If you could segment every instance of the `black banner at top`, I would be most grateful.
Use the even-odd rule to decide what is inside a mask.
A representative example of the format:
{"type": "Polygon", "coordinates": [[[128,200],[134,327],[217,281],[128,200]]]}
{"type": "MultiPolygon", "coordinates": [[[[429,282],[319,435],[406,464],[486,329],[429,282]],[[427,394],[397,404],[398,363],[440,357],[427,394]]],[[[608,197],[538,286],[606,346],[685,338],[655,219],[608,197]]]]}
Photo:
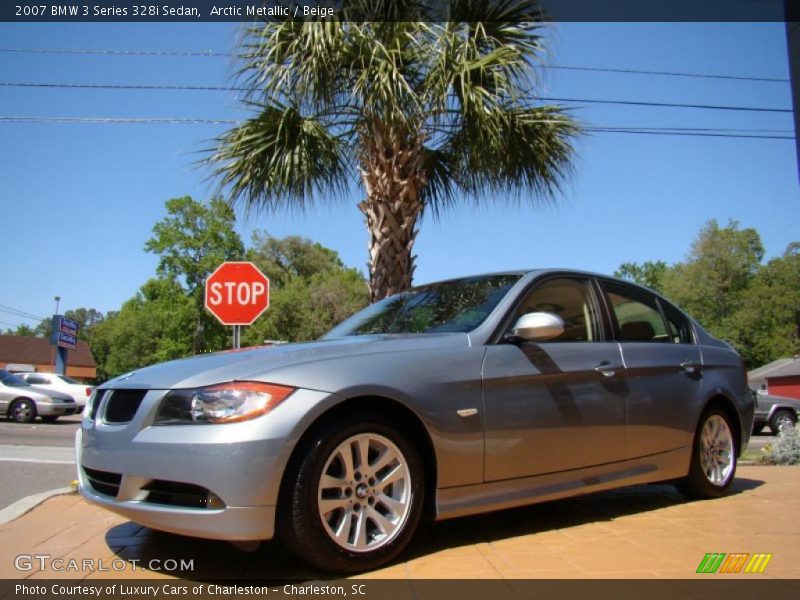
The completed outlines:
{"type": "Polygon", "coordinates": [[[4,0],[0,5],[0,21],[9,22],[249,22],[263,20],[306,20],[333,19],[344,21],[508,21],[507,14],[530,14],[530,20],[605,22],[763,22],[800,21],[800,0],[541,0],[537,3],[532,0],[217,0],[4,0]]]}

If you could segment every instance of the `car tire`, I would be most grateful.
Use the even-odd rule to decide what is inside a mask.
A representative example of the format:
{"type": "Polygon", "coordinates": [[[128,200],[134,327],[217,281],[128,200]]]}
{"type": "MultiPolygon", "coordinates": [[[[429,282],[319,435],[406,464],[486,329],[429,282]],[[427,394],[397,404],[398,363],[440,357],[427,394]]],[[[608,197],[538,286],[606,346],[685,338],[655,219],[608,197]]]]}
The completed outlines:
{"type": "Polygon", "coordinates": [[[796,415],[791,410],[781,409],[775,412],[770,420],[769,426],[773,434],[777,435],[784,429],[795,426],[797,419],[796,415]]]}
{"type": "Polygon", "coordinates": [[[33,421],[36,416],[36,411],[35,404],[30,400],[25,397],[14,402],[9,409],[8,414],[12,420],[18,423],[28,423],[33,421]]]}
{"type": "Polygon", "coordinates": [[[50,423],[54,423],[58,420],[59,416],[42,416],[41,418],[43,422],[50,423]]]}
{"type": "Polygon", "coordinates": [[[694,437],[690,467],[688,475],[677,481],[676,485],[683,494],[691,498],[712,498],[725,495],[734,480],[737,462],[738,446],[729,416],[721,410],[713,409],[703,413],[694,437]]]}
{"type": "Polygon", "coordinates": [[[279,512],[280,535],[288,548],[302,560],[327,571],[354,573],[375,568],[388,562],[400,553],[412,538],[421,517],[425,492],[424,467],[415,446],[384,418],[377,416],[352,416],[328,424],[314,433],[289,473],[279,512]]]}

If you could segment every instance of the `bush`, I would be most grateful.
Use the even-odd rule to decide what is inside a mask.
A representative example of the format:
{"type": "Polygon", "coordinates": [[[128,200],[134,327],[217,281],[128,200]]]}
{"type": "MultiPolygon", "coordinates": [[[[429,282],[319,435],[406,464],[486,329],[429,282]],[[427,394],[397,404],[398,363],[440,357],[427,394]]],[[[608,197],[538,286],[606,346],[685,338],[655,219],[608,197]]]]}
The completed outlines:
{"type": "Polygon", "coordinates": [[[800,464],[800,426],[787,428],[780,432],[776,440],[767,450],[765,458],[765,462],[770,464],[785,465],[793,465],[800,464]]]}

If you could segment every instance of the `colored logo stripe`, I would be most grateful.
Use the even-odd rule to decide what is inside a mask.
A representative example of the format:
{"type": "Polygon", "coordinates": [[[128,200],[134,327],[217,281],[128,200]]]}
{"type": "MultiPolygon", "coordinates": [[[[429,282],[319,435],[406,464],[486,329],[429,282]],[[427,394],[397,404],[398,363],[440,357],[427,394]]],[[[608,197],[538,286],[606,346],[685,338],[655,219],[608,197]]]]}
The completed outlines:
{"type": "Polygon", "coordinates": [[[739,573],[746,562],[749,556],[747,553],[737,553],[728,555],[720,570],[721,573],[739,573]]]}
{"type": "Polygon", "coordinates": [[[697,568],[696,572],[704,574],[727,573],[763,573],[773,556],[771,553],[758,553],[754,554],[742,553],[734,553],[730,554],[722,553],[706,553],[697,568]]]}
{"type": "Polygon", "coordinates": [[[696,573],[716,573],[719,567],[726,555],[725,553],[707,553],[701,562],[697,569],[696,573]]]}
{"type": "Polygon", "coordinates": [[[753,554],[745,569],[745,573],[763,573],[771,559],[773,555],[770,553],[763,553],[759,554],[753,554]]]}

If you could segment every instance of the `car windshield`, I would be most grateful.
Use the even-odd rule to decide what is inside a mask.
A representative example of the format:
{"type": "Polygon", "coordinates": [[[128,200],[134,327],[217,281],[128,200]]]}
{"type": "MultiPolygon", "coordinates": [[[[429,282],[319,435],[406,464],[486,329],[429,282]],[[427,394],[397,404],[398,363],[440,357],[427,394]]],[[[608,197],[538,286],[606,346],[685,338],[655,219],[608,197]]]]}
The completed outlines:
{"type": "Polygon", "coordinates": [[[467,332],[479,326],[522,275],[504,274],[461,279],[423,286],[385,299],[369,306],[346,320],[326,334],[323,339],[372,334],[436,333],[443,332],[467,332]]]}
{"type": "Polygon", "coordinates": [[[19,377],[3,369],[0,369],[0,381],[3,385],[13,387],[25,387],[30,385],[19,377]]]}
{"type": "Polygon", "coordinates": [[[76,380],[70,377],[63,375],[57,375],[58,378],[65,382],[69,384],[78,384],[80,383],[76,380]]]}

